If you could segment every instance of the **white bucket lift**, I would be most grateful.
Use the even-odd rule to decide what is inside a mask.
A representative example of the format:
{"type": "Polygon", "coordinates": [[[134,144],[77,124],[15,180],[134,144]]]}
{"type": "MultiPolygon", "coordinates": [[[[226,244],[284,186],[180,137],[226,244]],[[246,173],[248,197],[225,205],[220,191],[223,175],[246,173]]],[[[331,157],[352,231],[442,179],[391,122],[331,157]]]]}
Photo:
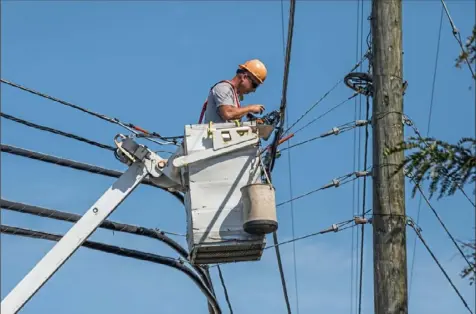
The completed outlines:
{"type": "Polygon", "coordinates": [[[116,136],[115,143],[118,148],[116,157],[130,167],[90,208],[81,218],[2,301],[0,313],[5,314],[16,314],[89,237],[99,226],[140,183],[146,177],[161,187],[180,191],[185,194],[185,207],[187,215],[187,236],[191,264],[208,264],[260,260],[266,241],[264,235],[277,229],[276,210],[273,187],[261,181],[262,166],[260,150],[260,138],[268,139],[274,128],[272,125],[257,124],[253,122],[245,122],[240,126],[230,123],[189,125],[185,126],[184,142],[168,160],[161,157],[145,146],[137,143],[131,138],[121,135],[116,136]],[[117,141],[117,137],[122,137],[122,141],[117,141]]]}
{"type": "Polygon", "coordinates": [[[223,123],[210,125],[186,125],[185,130],[184,146],[183,156],[173,160],[173,164],[181,169],[182,180],[185,191],[185,206],[187,214],[187,237],[190,253],[190,262],[198,264],[223,263],[230,262],[260,260],[265,244],[265,234],[250,234],[244,230],[246,213],[243,209],[242,188],[251,184],[261,183],[261,171],[259,139],[263,136],[267,138],[272,128],[263,126],[258,128],[250,123],[241,127],[223,123]]]}

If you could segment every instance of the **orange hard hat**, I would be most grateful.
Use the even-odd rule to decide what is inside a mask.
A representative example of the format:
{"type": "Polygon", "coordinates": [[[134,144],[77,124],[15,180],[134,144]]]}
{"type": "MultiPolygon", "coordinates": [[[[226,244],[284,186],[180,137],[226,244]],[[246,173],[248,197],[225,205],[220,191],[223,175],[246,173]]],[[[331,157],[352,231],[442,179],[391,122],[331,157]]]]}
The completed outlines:
{"type": "Polygon", "coordinates": [[[254,78],[261,84],[264,82],[267,76],[267,70],[265,66],[260,60],[256,59],[252,59],[252,60],[247,61],[243,64],[239,64],[239,68],[246,70],[251,73],[254,78]]]}

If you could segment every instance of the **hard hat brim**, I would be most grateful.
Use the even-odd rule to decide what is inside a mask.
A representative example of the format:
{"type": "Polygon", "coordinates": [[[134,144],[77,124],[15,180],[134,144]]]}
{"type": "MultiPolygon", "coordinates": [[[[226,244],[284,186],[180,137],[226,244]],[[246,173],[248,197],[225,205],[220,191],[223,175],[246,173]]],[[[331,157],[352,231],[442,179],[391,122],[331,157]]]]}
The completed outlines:
{"type": "Polygon", "coordinates": [[[241,64],[240,63],[239,68],[240,68],[245,70],[250,73],[253,77],[254,78],[261,84],[263,83],[263,81],[253,73],[250,69],[245,66],[247,65],[241,64]]]}

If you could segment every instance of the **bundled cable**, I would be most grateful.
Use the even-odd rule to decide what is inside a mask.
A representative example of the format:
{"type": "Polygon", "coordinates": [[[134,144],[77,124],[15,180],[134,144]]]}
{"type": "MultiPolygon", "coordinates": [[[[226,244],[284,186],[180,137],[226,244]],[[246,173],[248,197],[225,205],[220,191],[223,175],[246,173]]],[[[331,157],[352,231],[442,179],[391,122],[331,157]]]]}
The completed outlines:
{"type": "Polygon", "coordinates": [[[138,126],[131,123],[127,123],[123,122],[116,118],[111,118],[105,115],[97,113],[79,106],[59,99],[33,90],[15,83],[8,81],[4,79],[0,79],[1,82],[11,86],[45,98],[59,103],[72,108],[79,110],[83,112],[101,119],[108,122],[118,125],[130,131],[140,137],[143,137],[160,145],[169,144],[176,144],[178,139],[184,137],[180,136],[164,137],[159,134],[155,132],[150,132],[141,127],[138,126]],[[152,138],[158,138],[166,142],[158,142],[152,138]]]}
{"type": "Polygon", "coordinates": [[[52,128],[36,124],[32,122],[28,121],[0,112],[0,116],[4,118],[24,125],[33,128],[48,132],[59,135],[77,140],[94,146],[112,151],[117,150],[114,147],[96,142],[77,135],[65,132],[52,128]]]}
{"type": "MultiPolygon", "coordinates": [[[[188,254],[186,250],[174,240],[167,236],[167,234],[178,234],[136,226],[106,220],[98,227],[104,229],[121,232],[142,236],[158,240],[164,243],[177,252],[183,259],[188,259],[188,254]]],[[[59,211],[45,208],[2,199],[0,199],[0,207],[7,210],[49,218],[63,221],[76,222],[80,220],[81,216],[76,214],[59,211]]],[[[206,285],[211,289],[213,284],[203,268],[194,265],[193,267],[202,278],[206,285]]]]}
{"type": "MultiPolygon", "coordinates": [[[[197,275],[184,265],[183,261],[150,253],[120,247],[87,240],[82,245],[82,246],[95,250],[126,257],[164,265],[171,267],[183,272],[194,281],[194,282],[205,295],[216,314],[221,314],[221,309],[215,297],[208,287],[206,287],[197,275]]],[[[60,235],[32,230],[4,225],[0,225],[0,232],[7,234],[27,237],[44,239],[52,241],[58,241],[63,237],[60,235]]]]}
{"type": "MultiPolygon", "coordinates": [[[[107,169],[97,166],[70,160],[25,149],[16,147],[10,145],[0,144],[0,150],[7,153],[28,158],[45,162],[74,169],[116,178],[119,178],[123,173],[119,171],[115,170],[107,169]]],[[[180,193],[176,191],[170,191],[164,188],[157,185],[151,180],[149,178],[145,178],[141,183],[142,184],[149,185],[160,189],[166,191],[174,196],[182,203],[184,202],[184,196],[180,193]]]]}

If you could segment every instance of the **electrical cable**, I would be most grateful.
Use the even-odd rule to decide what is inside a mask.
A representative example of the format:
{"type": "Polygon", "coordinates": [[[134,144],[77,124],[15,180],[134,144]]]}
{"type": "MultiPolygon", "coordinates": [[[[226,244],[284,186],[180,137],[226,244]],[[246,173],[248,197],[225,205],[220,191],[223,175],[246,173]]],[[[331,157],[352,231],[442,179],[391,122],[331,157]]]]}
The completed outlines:
{"type": "MultiPolygon", "coordinates": [[[[187,267],[183,265],[183,261],[174,259],[172,258],[125,248],[87,240],[86,239],[81,246],[95,250],[117,255],[164,265],[174,268],[181,271],[191,278],[194,282],[205,295],[209,303],[213,308],[216,314],[221,314],[221,310],[217,301],[208,287],[207,288],[197,275],[187,267]]],[[[63,237],[60,235],[33,230],[10,226],[2,224],[0,227],[0,232],[11,235],[44,239],[52,241],[58,241],[63,237]]]]}
{"type": "Polygon", "coordinates": [[[219,265],[217,265],[218,272],[219,276],[224,292],[225,298],[227,302],[230,312],[230,314],[233,314],[233,310],[232,309],[231,304],[228,293],[224,280],[223,275],[221,269],[219,265]]]}
{"type": "Polygon", "coordinates": [[[320,231],[302,236],[297,238],[294,238],[290,240],[281,242],[276,245],[274,245],[268,246],[263,249],[268,249],[272,248],[276,246],[280,246],[286,244],[293,243],[300,240],[319,235],[331,232],[339,232],[357,226],[358,224],[351,225],[341,229],[344,226],[351,223],[355,219],[351,219],[337,224],[334,224],[330,227],[320,231]]]}
{"type": "MultiPolygon", "coordinates": [[[[172,233],[156,229],[152,229],[120,223],[108,220],[106,220],[98,227],[108,230],[126,233],[155,239],[161,241],[181,255],[184,259],[188,259],[188,252],[179,244],[166,235],[169,234],[177,235],[176,233],[172,233]]],[[[0,199],[0,207],[7,210],[58,220],[72,222],[77,222],[81,219],[81,215],[59,211],[12,201],[0,199]]],[[[202,268],[196,265],[192,265],[207,286],[212,290],[212,283],[210,278],[202,268]]]]}
{"type": "MultiPolygon", "coordinates": [[[[417,127],[416,127],[414,123],[407,115],[403,114],[403,119],[405,124],[411,127],[420,140],[424,142],[427,147],[431,147],[430,146],[427,141],[423,138],[417,127]]],[[[459,183],[455,182],[456,186],[465,197],[472,205],[476,210],[476,203],[472,201],[464,190],[459,183]]],[[[450,174],[446,168],[442,167],[440,170],[446,175],[450,177],[450,178],[454,178],[454,176],[450,174]]]]}
{"type": "Polygon", "coordinates": [[[472,68],[467,56],[464,52],[464,49],[462,41],[460,32],[459,31],[456,27],[451,17],[448,9],[444,0],[440,0],[443,6],[451,26],[452,30],[452,32],[460,47],[463,54],[465,60],[472,75],[473,79],[476,79],[476,77],[473,68],[472,68]]]}
{"type": "Polygon", "coordinates": [[[353,172],[334,179],[329,183],[319,188],[315,189],[286,201],[277,204],[276,207],[279,207],[290,202],[310,195],[316,192],[327,189],[333,187],[338,187],[344,185],[353,181],[361,177],[367,176],[371,175],[371,171],[356,171],[358,172],[353,172]],[[352,176],[354,176],[354,178],[350,179],[352,176]]]}
{"type": "MultiPolygon", "coordinates": [[[[313,119],[305,125],[293,133],[296,134],[318,120],[325,116],[329,113],[338,108],[352,99],[356,97],[360,93],[354,93],[353,95],[347,98],[324,113],[317,117],[313,119]]],[[[357,120],[357,118],[354,119],[357,120]]],[[[289,127],[288,130],[290,129],[289,127]]]]}
{"type": "MultiPolygon", "coordinates": [[[[296,251],[296,247],[293,242],[293,260],[294,282],[295,289],[296,309],[296,313],[298,314],[300,313],[299,302],[299,296],[298,281],[297,270],[296,251]]],[[[293,192],[292,171],[291,152],[289,149],[290,144],[290,140],[287,141],[288,151],[288,171],[289,181],[288,179],[289,187],[289,192],[291,200],[294,197],[293,192]]],[[[281,14],[282,36],[282,41],[283,53],[284,63],[286,58],[286,51],[284,25],[284,2],[285,1],[281,0],[281,14]]],[[[293,239],[295,236],[295,229],[294,208],[294,204],[292,201],[290,204],[291,226],[291,231],[293,239]]],[[[286,128],[290,127],[289,126],[289,116],[286,111],[286,128]]],[[[288,110],[288,108],[285,109],[288,110]]]]}
{"type": "MultiPolygon", "coordinates": [[[[351,247],[351,263],[350,286],[351,284],[350,293],[350,314],[354,313],[353,303],[354,289],[354,253],[355,249],[354,244],[354,230],[352,230],[351,247]]],[[[359,21],[360,17],[359,10],[360,6],[363,1],[357,0],[356,35],[355,34],[356,42],[356,48],[355,59],[358,63],[359,57],[358,51],[359,45],[359,40],[358,42],[359,34],[359,28],[360,26],[359,21]]],[[[356,146],[357,141],[356,139],[357,129],[354,129],[353,148],[353,171],[357,171],[356,158],[356,146]]],[[[356,190],[355,192],[356,185],[356,181],[353,181],[352,190],[352,214],[356,212],[355,208],[358,208],[358,203],[356,207],[356,190]]],[[[357,99],[354,99],[354,120],[360,119],[362,117],[357,115],[357,99]]],[[[360,144],[359,149],[358,155],[360,155],[360,144]]],[[[355,265],[355,269],[357,272],[357,265],[355,265]]],[[[355,259],[355,263],[357,264],[357,259],[355,259]]],[[[360,167],[360,164],[357,166],[360,167]]],[[[358,232],[358,229],[355,230],[358,232]]]]}
{"type": "MultiPolygon", "coordinates": [[[[363,275],[363,261],[364,239],[364,229],[365,231],[364,225],[362,225],[361,232],[360,262],[359,294],[358,307],[358,313],[361,314],[362,295],[363,275]]],[[[368,124],[366,124],[365,129],[364,157],[364,169],[368,168],[367,167],[368,155],[368,138],[369,140],[368,124]]],[[[366,201],[366,188],[367,176],[364,176],[363,180],[362,213],[362,217],[366,216],[365,215],[366,201]]],[[[366,101],[366,120],[369,121],[369,114],[370,106],[369,97],[367,94],[366,101]]]]}
{"type": "Polygon", "coordinates": [[[421,228],[417,227],[414,222],[411,218],[408,222],[408,224],[416,233],[418,237],[440,269],[448,281],[459,297],[463,303],[470,313],[473,313],[459,291],[454,284],[440,263],[434,254],[431,250],[421,234],[421,228]]]}
{"type": "Polygon", "coordinates": [[[117,150],[114,147],[96,142],[77,135],[65,132],[52,128],[36,124],[32,122],[28,121],[0,112],[0,116],[4,118],[24,125],[33,128],[48,132],[59,135],[77,140],[94,146],[112,151],[117,150]]]}
{"type": "MultiPolygon", "coordinates": [[[[289,20],[287,41],[285,59],[284,70],[283,85],[280,109],[279,111],[280,115],[280,122],[271,147],[270,157],[271,157],[268,169],[264,169],[267,175],[270,185],[271,183],[271,171],[273,170],[276,157],[278,143],[280,140],[283,130],[283,125],[285,121],[286,104],[287,90],[289,71],[294,25],[295,8],[296,0],[291,0],[290,3],[289,20]]],[[[288,314],[291,314],[291,310],[288,293],[287,292],[286,282],[279,249],[279,246],[276,246],[275,249],[277,260],[282,286],[283,292],[288,314]]],[[[277,232],[273,231],[273,240],[275,244],[278,244],[277,232]]]]}
{"type": "MultiPolygon", "coordinates": [[[[16,147],[9,145],[4,144],[0,144],[1,152],[3,152],[11,154],[45,162],[57,165],[71,168],[92,173],[99,174],[110,177],[119,178],[123,173],[119,171],[113,170],[108,169],[71,160],[44,154],[21,148],[16,147]]],[[[164,188],[157,185],[151,180],[149,178],[145,178],[141,183],[147,185],[155,187],[172,194],[174,196],[183,204],[184,202],[184,197],[181,193],[174,191],[170,191],[164,188]]]]}
{"type": "Polygon", "coordinates": [[[285,151],[298,146],[323,138],[327,137],[331,135],[337,135],[348,131],[358,127],[367,126],[372,121],[368,120],[359,120],[357,121],[351,122],[335,127],[328,131],[320,135],[298,143],[291,145],[286,148],[282,149],[281,152],[285,151]]]}
{"type": "Polygon", "coordinates": [[[431,204],[428,199],[423,192],[420,185],[415,183],[412,178],[410,178],[412,181],[416,186],[420,193],[420,194],[427,204],[447,234],[463,258],[471,269],[475,267],[474,266],[468,259],[457,243],[455,239],[452,234],[451,234],[442,220],[435,209],[431,204]]]}
{"type": "MultiPolygon", "coordinates": [[[[298,122],[304,118],[307,114],[324,100],[338,85],[344,81],[344,78],[342,78],[337,81],[331,89],[330,89],[315,103],[299,118],[288,128],[282,133],[284,134],[288,133],[298,122]]],[[[352,72],[359,67],[362,62],[367,58],[367,54],[365,54],[363,58],[356,64],[353,67],[349,72],[352,72]]]]}
{"type": "MultiPolygon", "coordinates": [[[[441,9],[439,29],[438,34],[436,54],[433,77],[431,92],[431,97],[430,102],[428,119],[427,126],[427,130],[426,134],[429,135],[431,122],[432,112],[434,101],[434,97],[435,87],[437,72],[439,57],[440,45],[442,26],[444,8],[442,5],[441,9]]],[[[409,298],[410,300],[412,287],[414,266],[416,253],[416,245],[417,237],[415,236],[414,240],[412,256],[412,261],[410,270],[409,289],[409,298]]],[[[416,222],[418,226],[420,222],[420,216],[422,200],[422,195],[420,195],[418,205],[416,222]]]]}
{"type": "MultiPolygon", "coordinates": [[[[360,278],[358,280],[360,286],[356,286],[355,291],[359,291],[356,307],[358,306],[360,314],[361,310],[360,302],[361,296],[362,275],[363,263],[362,265],[363,257],[363,243],[364,239],[363,234],[364,230],[364,226],[362,225],[361,233],[360,256],[360,262],[356,257],[356,263],[360,265],[360,270],[359,274],[360,278]]],[[[361,9],[360,14],[360,59],[364,58],[363,57],[363,45],[364,9],[364,1],[362,0],[360,8],[361,9]]],[[[358,167],[361,167],[361,131],[359,128],[358,133],[358,155],[357,161],[358,167]]],[[[359,95],[359,119],[362,119],[362,95],[359,95]]],[[[360,194],[357,194],[357,212],[360,202],[360,194]]],[[[367,56],[371,56],[371,47],[367,46],[367,56]]],[[[360,190],[360,185],[361,183],[359,179],[357,182],[357,187],[358,193],[360,190]]],[[[358,240],[356,244],[357,248],[356,254],[359,254],[358,240]]],[[[360,72],[363,72],[362,69],[363,64],[360,62],[360,72]]],[[[364,199],[362,200],[363,208],[364,213],[365,203],[364,199]]],[[[357,228],[357,238],[359,234],[359,230],[357,228]]],[[[363,198],[365,197],[365,191],[363,191],[363,198]]],[[[366,182],[366,177],[364,177],[364,182],[366,182]]],[[[370,57],[369,59],[369,68],[370,66],[370,57]]],[[[363,168],[366,169],[366,163],[363,168]]],[[[368,121],[368,113],[366,118],[368,121]]],[[[366,124],[366,132],[368,128],[366,124]]],[[[358,266],[356,265],[356,271],[358,266]]],[[[368,94],[367,99],[368,101],[368,94]]],[[[357,272],[356,275],[357,278],[357,272]]]]}
{"type": "Polygon", "coordinates": [[[182,136],[163,137],[159,134],[155,132],[150,132],[142,128],[131,123],[125,123],[116,118],[111,118],[105,115],[97,113],[92,111],[68,102],[59,99],[39,92],[12,82],[10,82],[4,79],[0,79],[0,82],[4,83],[11,86],[28,92],[59,103],[72,108],[79,110],[83,112],[101,119],[108,122],[121,126],[137,135],[141,133],[147,136],[140,136],[147,139],[160,145],[171,144],[176,144],[178,139],[184,137],[182,136]],[[156,141],[148,137],[157,137],[167,142],[165,143],[156,141]]]}
{"type": "Polygon", "coordinates": [[[275,160],[276,159],[277,147],[283,133],[283,127],[285,120],[285,116],[287,101],[287,91],[289,71],[291,56],[294,24],[295,6],[296,0],[290,0],[290,11],[289,18],[288,35],[286,48],[286,52],[284,68],[284,72],[282,94],[280,108],[279,110],[280,114],[280,121],[274,138],[271,147],[271,151],[270,155],[271,157],[269,167],[268,165],[269,173],[268,175],[271,179],[271,173],[274,168],[275,160]]]}

